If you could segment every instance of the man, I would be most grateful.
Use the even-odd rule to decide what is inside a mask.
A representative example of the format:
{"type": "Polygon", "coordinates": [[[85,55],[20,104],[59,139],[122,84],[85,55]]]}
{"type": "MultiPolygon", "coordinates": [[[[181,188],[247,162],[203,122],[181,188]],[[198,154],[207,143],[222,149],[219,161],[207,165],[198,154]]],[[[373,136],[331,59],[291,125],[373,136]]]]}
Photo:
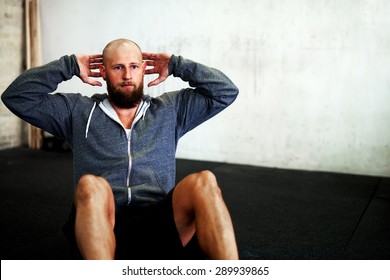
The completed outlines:
{"type": "Polygon", "coordinates": [[[118,256],[118,252],[134,252],[145,258],[179,258],[184,247],[195,237],[203,251],[210,259],[238,259],[238,253],[232,223],[215,177],[211,172],[207,171],[189,175],[175,186],[175,153],[179,138],[198,125],[220,112],[235,100],[238,90],[226,76],[219,71],[175,55],[143,53],[137,44],[127,39],[119,39],[111,42],[105,47],[102,55],[79,55],[65,56],[46,65],[28,70],[16,79],[2,95],[3,102],[13,112],[26,121],[67,141],[73,150],[74,164],[75,196],[74,235],[81,254],[84,259],[113,259],[118,256]],[[101,77],[106,81],[108,94],[98,94],[88,97],[77,94],[47,94],[56,90],[58,84],[69,79],[76,75],[84,82],[93,85],[102,85],[92,77],[101,77]],[[188,82],[191,88],[169,93],[153,98],[143,94],[143,79],[145,74],[159,74],[148,86],[156,86],[171,75],[188,82]]]}

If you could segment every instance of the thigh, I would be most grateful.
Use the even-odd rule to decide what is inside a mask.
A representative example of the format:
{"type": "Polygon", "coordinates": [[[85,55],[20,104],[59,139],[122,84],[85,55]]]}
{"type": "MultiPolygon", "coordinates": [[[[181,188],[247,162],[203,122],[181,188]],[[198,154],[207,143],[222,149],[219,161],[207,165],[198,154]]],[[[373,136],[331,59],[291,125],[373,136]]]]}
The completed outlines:
{"type": "Polygon", "coordinates": [[[184,259],[188,260],[205,259],[206,256],[201,249],[198,242],[195,234],[193,234],[188,242],[183,246],[178,229],[177,228],[174,212],[173,197],[177,187],[169,193],[164,201],[163,210],[161,212],[163,216],[163,220],[162,227],[168,229],[164,232],[167,241],[168,239],[171,245],[167,250],[171,253],[168,256],[169,259],[184,259]]]}
{"type": "Polygon", "coordinates": [[[191,174],[178,183],[173,192],[172,199],[172,204],[174,219],[182,244],[186,246],[188,242],[192,239],[195,233],[196,229],[195,225],[194,206],[194,201],[193,188],[196,184],[197,176],[196,174],[191,174]]]}

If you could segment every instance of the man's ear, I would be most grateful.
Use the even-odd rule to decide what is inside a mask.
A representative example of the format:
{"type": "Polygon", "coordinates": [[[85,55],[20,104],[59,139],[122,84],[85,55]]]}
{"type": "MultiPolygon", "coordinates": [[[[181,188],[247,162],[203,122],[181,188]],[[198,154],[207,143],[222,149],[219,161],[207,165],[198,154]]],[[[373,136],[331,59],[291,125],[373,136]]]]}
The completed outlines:
{"type": "Polygon", "coordinates": [[[147,63],[144,61],[143,60],[141,67],[142,67],[142,71],[143,75],[145,75],[146,67],[147,67],[147,63]]]}
{"type": "Polygon", "coordinates": [[[99,64],[99,69],[101,76],[105,81],[106,79],[106,70],[104,65],[102,63],[100,66],[99,64]]]}

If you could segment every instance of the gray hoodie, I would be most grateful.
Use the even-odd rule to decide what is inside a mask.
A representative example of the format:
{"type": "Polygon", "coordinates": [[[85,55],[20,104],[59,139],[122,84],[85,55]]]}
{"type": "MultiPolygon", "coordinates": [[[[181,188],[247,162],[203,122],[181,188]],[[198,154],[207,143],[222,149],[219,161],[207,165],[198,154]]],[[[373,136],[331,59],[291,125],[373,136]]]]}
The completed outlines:
{"type": "Polygon", "coordinates": [[[139,107],[130,132],[126,133],[115,112],[108,101],[106,94],[97,94],[91,97],[87,97],[80,94],[66,94],[62,93],[50,94],[56,90],[59,83],[70,79],[80,73],[75,55],[70,55],[42,66],[25,71],[11,84],[2,95],[3,102],[14,114],[26,121],[68,142],[73,151],[74,177],[75,185],[83,174],[92,174],[104,177],[111,185],[118,206],[131,205],[147,205],[159,202],[175,185],[175,156],[178,140],[186,133],[218,113],[231,104],[237,97],[238,89],[224,74],[217,70],[178,56],[172,56],[169,65],[169,73],[189,83],[191,87],[177,91],[165,93],[155,99],[145,95],[139,107]]]}

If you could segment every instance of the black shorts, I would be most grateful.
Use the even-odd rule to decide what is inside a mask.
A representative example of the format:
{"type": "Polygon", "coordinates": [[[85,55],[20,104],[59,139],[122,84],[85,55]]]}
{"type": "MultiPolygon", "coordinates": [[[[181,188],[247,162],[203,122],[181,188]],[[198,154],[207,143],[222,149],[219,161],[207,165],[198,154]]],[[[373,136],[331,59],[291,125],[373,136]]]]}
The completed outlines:
{"type": "MultiPolygon", "coordinates": [[[[173,190],[167,194],[164,200],[153,206],[134,207],[134,206],[116,208],[116,217],[114,230],[116,238],[116,259],[144,260],[181,259],[206,259],[198,244],[195,235],[192,240],[183,248],[174,220],[172,202],[172,198],[173,190]]],[[[65,232],[76,251],[75,257],[79,256],[74,235],[74,224],[75,210],[71,217],[71,232],[69,232],[69,222],[65,232]]]]}

